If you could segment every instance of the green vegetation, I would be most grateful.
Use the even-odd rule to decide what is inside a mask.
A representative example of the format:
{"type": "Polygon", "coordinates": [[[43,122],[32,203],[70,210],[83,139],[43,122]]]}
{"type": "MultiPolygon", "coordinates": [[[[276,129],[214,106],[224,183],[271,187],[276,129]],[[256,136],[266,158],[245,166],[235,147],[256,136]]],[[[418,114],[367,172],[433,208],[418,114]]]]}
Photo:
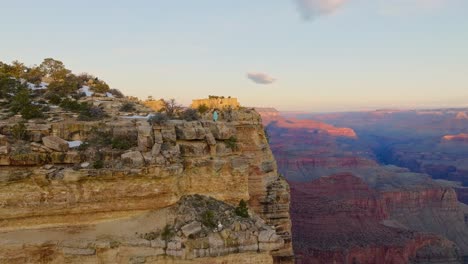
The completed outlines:
{"type": "Polygon", "coordinates": [[[101,108],[97,106],[89,106],[88,104],[89,107],[85,109],[82,110],[79,115],[78,120],[85,121],[93,121],[100,120],[106,117],[107,117],[107,115],[102,108],[101,108]]]}
{"type": "Polygon", "coordinates": [[[24,122],[20,122],[11,127],[11,133],[14,138],[18,140],[24,140],[27,138],[27,134],[26,127],[24,122]]]}
{"type": "Polygon", "coordinates": [[[200,114],[203,114],[209,111],[209,107],[205,104],[200,104],[202,105],[199,105],[197,109],[200,114]]]}
{"type": "Polygon", "coordinates": [[[95,161],[94,160],[93,167],[95,169],[102,169],[104,166],[104,162],[100,159],[95,161]]]}
{"type": "Polygon", "coordinates": [[[134,112],[136,110],[135,105],[134,103],[128,102],[126,103],[125,103],[120,107],[119,111],[124,112],[134,112]]]}
{"type": "Polygon", "coordinates": [[[136,144],[129,139],[125,137],[115,137],[117,138],[112,138],[111,143],[112,148],[115,149],[123,150],[127,150],[135,146],[136,144]]]}
{"type": "Polygon", "coordinates": [[[214,212],[210,210],[206,210],[201,216],[202,217],[201,221],[203,225],[210,228],[214,228],[216,227],[216,223],[214,217],[214,212]]]}
{"type": "Polygon", "coordinates": [[[175,234],[174,230],[173,229],[170,225],[166,225],[162,231],[161,233],[161,237],[166,243],[167,244],[169,240],[173,238],[175,234]]]}
{"type": "Polygon", "coordinates": [[[265,137],[268,143],[270,143],[270,137],[268,133],[267,128],[264,128],[264,131],[265,137]]]}
{"type": "Polygon", "coordinates": [[[232,136],[228,139],[224,140],[224,142],[228,148],[229,147],[231,150],[235,150],[237,147],[237,138],[233,136],[232,136]]]}
{"type": "Polygon", "coordinates": [[[124,97],[123,93],[120,90],[116,89],[111,89],[107,92],[111,93],[114,97],[118,98],[122,98],[124,97]]]}
{"type": "Polygon", "coordinates": [[[152,125],[158,124],[159,125],[165,124],[169,119],[169,117],[164,113],[155,113],[149,118],[148,119],[148,123],[150,123],[152,125]]]}
{"type": "Polygon", "coordinates": [[[185,110],[180,114],[180,118],[187,121],[195,121],[200,119],[200,117],[197,111],[197,110],[189,108],[185,110]]]}
{"type": "Polygon", "coordinates": [[[236,215],[244,218],[248,218],[249,216],[247,204],[243,199],[239,202],[239,204],[235,209],[235,213],[236,215]]]}

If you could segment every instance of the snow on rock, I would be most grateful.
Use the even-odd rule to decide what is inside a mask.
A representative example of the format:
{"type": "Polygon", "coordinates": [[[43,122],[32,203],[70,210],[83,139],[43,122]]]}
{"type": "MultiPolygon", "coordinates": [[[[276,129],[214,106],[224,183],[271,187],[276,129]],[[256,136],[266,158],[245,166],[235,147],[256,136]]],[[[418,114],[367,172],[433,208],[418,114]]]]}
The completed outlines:
{"type": "Polygon", "coordinates": [[[31,83],[28,82],[27,84],[29,89],[34,90],[42,90],[47,89],[48,85],[48,83],[42,82],[38,85],[31,83]]]}
{"type": "Polygon", "coordinates": [[[106,92],[106,96],[110,98],[114,98],[114,95],[112,93],[106,92]]]}
{"type": "Polygon", "coordinates": [[[84,94],[88,97],[90,97],[95,93],[91,91],[90,92],[90,87],[88,86],[81,86],[83,87],[79,89],[79,92],[84,93],[86,93],[84,94]]]}
{"type": "Polygon", "coordinates": [[[75,148],[80,146],[83,142],[78,140],[76,141],[68,141],[69,148],[75,148]]]}

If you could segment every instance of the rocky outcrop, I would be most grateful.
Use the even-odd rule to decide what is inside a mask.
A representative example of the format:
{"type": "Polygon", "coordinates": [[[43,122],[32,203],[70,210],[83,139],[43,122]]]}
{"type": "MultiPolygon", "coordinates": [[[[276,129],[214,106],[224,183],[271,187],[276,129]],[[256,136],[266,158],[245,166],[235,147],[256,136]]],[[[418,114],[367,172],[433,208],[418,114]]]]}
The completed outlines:
{"type": "Polygon", "coordinates": [[[284,240],[277,235],[274,229],[265,223],[263,219],[251,212],[249,217],[244,218],[236,215],[234,207],[211,198],[197,195],[183,197],[178,203],[161,211],[141,213],[130,217],[99,223],[90,224],[87,231],[79,231],[79,227],[54,227],[43,229],[18,230],[0,233],[0,263],[79,263],[83,261],[91,263],[234,263],[249,261],[249,263],[272,263],[273,259],[270,252],[284,247],[284,240]],[[22,237],[22,244],[15,244],[8,241],[16,236],[22,237]]]}
{"type": "MultiPolygon", "coordinates": [[[[231,122],[193,121],[175,121],[149,126],[146,121],[121,118],[105,124],[97,122],[56,122],[40,131],[40,135],[55,135],[65,141],[78,140],[83,141],[83,147],[67,151],[33,141],[12,146],[12,153],[0,155],[0,183],[0,232],[12,235],[0,248],[0,256],[12,260],[11,263],[23,263],[24,258],[47,255],[52,262],[61,263],[65,260],[73,263],[83,259],[113,259],[108,263],[114,263],[115,256],[129,256],[137,262],[143,259],[149,263],[169,263],[169,259],[181,260],[190,258],[179,250],[190,248],[188,244],[176,242],[168,244],[165,250],[151,247],[152,241],[131,243],[102,250],[101,245],[113,244],[96,240],[89,241],[89,246],[65,246],[46,241],[22,244],[21,239],[13,239],[24,230],[50,228],[70,228],[77,225],[91,228],[102,221],[115,222],[122,218],[137,219],[148,213],[158,213],[175,204],[186,195],[198,194],[209,196],[232,205],[237,205],[241,199],[246,200],[252,213],[260,222],[245,228],[240,222],[240,230],[257,230],[253,237],[236,233],[207,235],[212,244],[207,249],[204,242],[194,242],[201,245],[195,256],[195,263],[232,263],[245,262],[252,259],[253,263],[271,263],[278,260],[287,263],[292,261],[291,226],[289,215],[289,188],[285,180],[278,175],[276,163],[268,144],[259,115],[253,110],[232,111],[229,115],[231,122]],[[14,250],[18,245],[22,250],[14,250]]],[[[199,225],[188,219],[175,231],[185,237],[198,233],[199,225]]],[[[0,132],[9,133],[9,125],[0,126],[0,132]]],[[[237,224],[228,228],[238,230],[237,224]]]]}

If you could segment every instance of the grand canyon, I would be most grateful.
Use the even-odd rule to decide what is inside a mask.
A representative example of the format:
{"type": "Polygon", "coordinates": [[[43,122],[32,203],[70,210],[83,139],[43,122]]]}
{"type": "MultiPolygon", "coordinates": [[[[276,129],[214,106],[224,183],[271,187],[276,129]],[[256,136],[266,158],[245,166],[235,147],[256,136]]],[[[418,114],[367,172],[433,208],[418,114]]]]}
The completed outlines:
{"type": "Polygon", "coordinates": [[[464,109],[450,109],[415,111],[385,111],[327,114],[281,113],[273,109],[257,109],[261,114],[269,137],[272,150],[278,162],[279,170],[288,180],[291,187],[291,214],[293,226],[293,244],[299,263],[461,263],[468,250],[468,212],[466,202],[466,174],[464,168],[467,151],[461,132],[466,131],[468,124],[463,117],[464,109]]]}

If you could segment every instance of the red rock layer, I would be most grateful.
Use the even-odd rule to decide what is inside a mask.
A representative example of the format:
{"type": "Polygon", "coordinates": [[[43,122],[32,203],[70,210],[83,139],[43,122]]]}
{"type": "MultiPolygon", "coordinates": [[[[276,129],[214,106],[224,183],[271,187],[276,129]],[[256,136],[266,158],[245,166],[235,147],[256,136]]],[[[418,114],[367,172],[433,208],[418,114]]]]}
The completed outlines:
{"type": "Polygon", "coordinates": [[[306,183],[290,183],[291,189],[291,213],[293,224],[293,237],[295,252],[299,257],[298,263],[395,263],[404,264],[417,257],[424,258],[426,254],[418,254],[419,250],[429,246],[436,245],[449,255],[452,244],[446,240],[432,235],[425,235],[410,231],[383,225],[381,222],[389,217],[389,213],[386,208],[388,201],[380,197],[380,193],[372,189],[361,179],[350,174],[340,174],[326,177],[306,183]]]}

